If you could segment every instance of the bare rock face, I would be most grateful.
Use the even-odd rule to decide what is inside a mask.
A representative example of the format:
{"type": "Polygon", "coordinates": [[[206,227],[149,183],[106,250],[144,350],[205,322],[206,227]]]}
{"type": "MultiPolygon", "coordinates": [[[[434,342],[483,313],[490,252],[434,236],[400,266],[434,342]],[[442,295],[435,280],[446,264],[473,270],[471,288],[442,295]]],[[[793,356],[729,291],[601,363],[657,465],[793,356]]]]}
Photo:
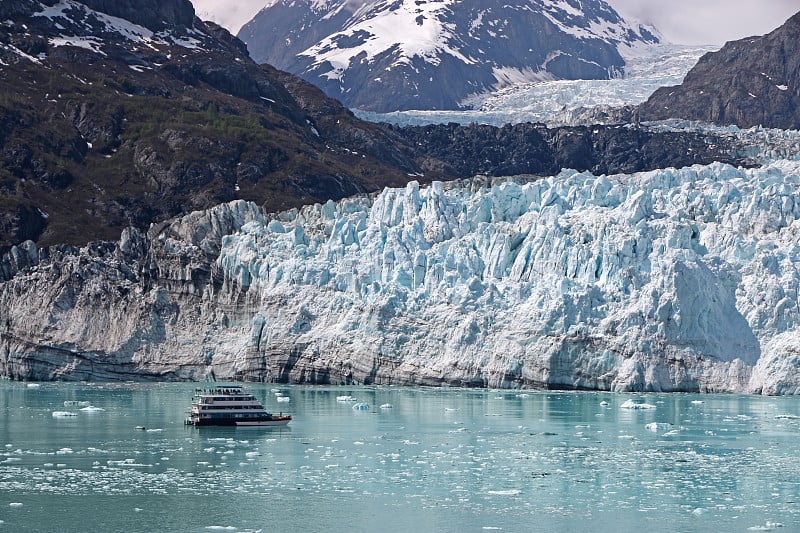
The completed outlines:
{"type": "Polygon", "coordinates": [[[195,17],[195,12],[190,0],[80,0],[84,4],[94,10],[125,19],[155,31],[167,29],[184,28],[192,27],[195,17]]]}
{"type": "Polygon", "coordinates": [[[688,74],[681,86],[660,88],[639,109],[640,119],[645,120],[657,120],[675,118],[705,121],[723,125],[733,124],[746,128],[760,125],[771,128],[800,129],[800,12],[792,17],[781,27],[762,37],[752,37],[728,43],[719,51],[706,54],[688,74]]]}

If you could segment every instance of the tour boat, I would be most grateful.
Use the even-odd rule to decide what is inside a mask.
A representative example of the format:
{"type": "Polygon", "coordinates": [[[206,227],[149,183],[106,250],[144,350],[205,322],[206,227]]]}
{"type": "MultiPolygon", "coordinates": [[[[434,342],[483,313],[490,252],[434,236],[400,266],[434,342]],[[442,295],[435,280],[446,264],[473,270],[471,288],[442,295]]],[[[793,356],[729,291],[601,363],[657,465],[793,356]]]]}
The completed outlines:
{"type": "Polygon", "coordinates": [[[280,414],[276,415],[267,412],[261,403],[241,386],[237,385],[228,385],[226,386],[216,386],[210,389],[197,389],[189,413],[189,418],[184,422],[188,425],[201,426],[282,426],[288,424],[291,420],[291,416],[280,414]]]}

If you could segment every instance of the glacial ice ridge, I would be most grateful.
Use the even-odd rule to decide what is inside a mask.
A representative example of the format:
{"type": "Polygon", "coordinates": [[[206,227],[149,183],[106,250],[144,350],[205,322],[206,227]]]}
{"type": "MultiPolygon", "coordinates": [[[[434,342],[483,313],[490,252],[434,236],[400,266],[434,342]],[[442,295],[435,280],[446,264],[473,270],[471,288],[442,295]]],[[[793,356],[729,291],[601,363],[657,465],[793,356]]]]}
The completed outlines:
{"type": "Polygon", "coordinates": [[[800,185],[800,162],[787,160],[748,170],[721,164],[602,177],[568,170],[547,179],[487,178],[384,190],[381,194],[312,206],[271,216],[244,202],[234,202],[138,237],[131,232],[105,258],[63,263],[57,276],[47,260],[17,274],[0,289],[0,317],[7,317],[0,354],[0,370],[6,376],[45,379],[83,376],[200,379],[212,372],[218,378],[325,383],[378,383],[635,391],[683,391],[800,394],[800,308],[797,301],[800,282],[800,204],[795,193],[800,185]],[[94,327],[98,305],[88,308],[90,290],[104,312],[119,319],[100,333],[94,327]],[[130,272],[113,283],[127,288],[108,290],[109,270],[130,272]],[[81,269],[82,286],[69,286],[70,268],[81,269]],[[47,288],[44,280],[70,288],[69,297],[47,288]],[[32,296],[25,303],[18,295],[23,291],[32,296]],[[71,326],[58,325],[67,316],[71,326]]]}

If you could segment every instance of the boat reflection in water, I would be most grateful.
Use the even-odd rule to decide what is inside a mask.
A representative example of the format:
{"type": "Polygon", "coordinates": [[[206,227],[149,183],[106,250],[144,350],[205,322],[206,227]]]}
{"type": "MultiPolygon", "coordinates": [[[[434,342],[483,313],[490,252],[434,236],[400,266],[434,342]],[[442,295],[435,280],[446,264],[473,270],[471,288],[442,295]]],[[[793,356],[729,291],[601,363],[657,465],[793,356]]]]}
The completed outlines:
{"type": "Polygon", "coordinates": [[[241,386],[237,385],[229,385],[225,386],[219,386],[209,389],[198,389],[193,399],[188,418],[184,424],[198,426],[285,426],[292,420],[291,416],[280,414],[276,415],[268,412],[258,400],[241,386]]]}

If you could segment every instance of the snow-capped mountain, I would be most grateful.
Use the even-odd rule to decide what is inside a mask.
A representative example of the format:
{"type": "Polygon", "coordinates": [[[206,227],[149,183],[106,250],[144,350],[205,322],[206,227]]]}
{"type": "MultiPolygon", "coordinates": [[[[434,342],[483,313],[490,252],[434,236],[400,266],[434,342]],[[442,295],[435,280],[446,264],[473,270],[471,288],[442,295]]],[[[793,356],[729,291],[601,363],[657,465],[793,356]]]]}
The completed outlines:
{"type": "Polygon", "coordinates": [[[603,0],[511,0],[373,0],[361,3],[344,0],[276,0],[267,6],[238,32],[256,61],[265,62],[303,77],[352,108],[379,111],[410,109],[456,109],[465,97],[518,82],[560,79],[606,79],[620,76],[626,66],[620,50],[659,42],[654,30],[625,21],[603,0]]]}

